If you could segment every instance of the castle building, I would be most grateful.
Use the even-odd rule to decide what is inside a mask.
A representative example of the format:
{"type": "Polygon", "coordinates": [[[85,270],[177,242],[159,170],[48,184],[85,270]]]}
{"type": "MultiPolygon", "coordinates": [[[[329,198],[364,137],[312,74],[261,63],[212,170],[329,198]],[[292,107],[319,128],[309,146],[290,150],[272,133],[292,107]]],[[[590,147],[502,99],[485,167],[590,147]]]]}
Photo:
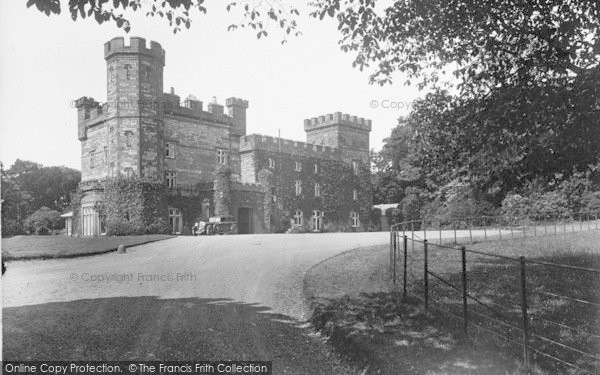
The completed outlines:
{"type": "MultiPolygon", "coordinates": [[[[246,113],[249,101],[233,97],[225,99],[225,107],[214,100],[204,108],[204,103],[192,96],[181,99],[172,88],[167,94],[163,89],[163,71],[165,64],[165,52],[159,43],[151,42],[149,46],[143,38],[131,37],[128,44],[123,38],[114,38],[103,45],[106,63],[107,102],[101,103],[85,96],[76,101],[78,116],[78,137],[81,143],[81,205],[74,221],[74,231],[84,235],[98,235],[110,230],[110,222],[137,226],[140,214],[118,209],[112,211],[112,219],[99,207],[120,205],[108,193],[107,182],[131,178],[164,189],[139,201],[139,211],[167,224],[170,232],[177,234],[190,234],[194,223],[214,215],[232,216],[237,220],[240,233],[259,233],[281,231],[291,226],[310,230],[339,229],[364,230],[368,224],[372,200],[369,181],[369,137],[371,121],[337,112],[304,121],[306,143],[255,134],[247,135],[246,113]]],[[[124,206],[136,199],[124,198],[128,200],[124,206]]]]}

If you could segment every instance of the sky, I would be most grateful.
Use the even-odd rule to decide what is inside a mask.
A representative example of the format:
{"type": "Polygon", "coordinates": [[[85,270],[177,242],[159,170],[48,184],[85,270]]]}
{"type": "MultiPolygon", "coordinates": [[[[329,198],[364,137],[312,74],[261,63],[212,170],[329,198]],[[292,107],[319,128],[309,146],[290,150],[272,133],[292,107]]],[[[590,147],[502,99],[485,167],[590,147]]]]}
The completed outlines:
{"type": "Polygon", "coordinates": [[[191,29],[174,34],[165,19],[147,18],[139,12],[130,15],[133,29],[127,34],[112,23],[100,25],[90,19],[72,21],[63,0],[63,14],[49,17],[32,8],[26,8],[26,1],[0,1],[0,131],[0,159],[7,168],[18,158],[41,163],[46,166],[63,165],[80,170],[80,144],[77,138],[77,114],[70,101],[87,95],[101,102],[106,100],[106,71],[102,44],[116,36],[136,36],[159,42],[166,51],[166,64],[164,70],[164,89],[167,93],[172,86],[182,99],[191,94],[207,104],[215,97],[222,105],[227,97],[240,97],[249,100],[247,132],[276,136],[280,130],[282,138],[306,141],[302,120],[338,111],[372,120],[371,149],[379,150],[400,116],[407,115],[414,100],[425,95],[415,87],[403,86],[404,78],[400,75],[394,76],[394,84],[382,87],[368,84],[368,73],[352,67],[353,55],[342,52],[339,47],[337,25],[332,19],[321,21],[309,18],[304,8],[298,21],[302,36],[290,38],[287,44],[281,45],[281,36],[275,29],[268,38],[257,39],[254,33],[242,30],[230,32],[226,27],[240,18],[225,11],[225,0],[206,0],[207,15],[194,14],[191,29]]]}

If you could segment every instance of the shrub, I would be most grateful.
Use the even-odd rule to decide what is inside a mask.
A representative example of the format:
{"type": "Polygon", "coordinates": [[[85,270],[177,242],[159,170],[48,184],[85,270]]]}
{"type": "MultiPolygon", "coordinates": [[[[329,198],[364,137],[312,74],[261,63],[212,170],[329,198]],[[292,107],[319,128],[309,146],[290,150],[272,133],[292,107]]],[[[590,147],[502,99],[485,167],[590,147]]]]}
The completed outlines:
{"type": "Polygon", "coordinates": [[[46,207],[42,207],[26,218],[25,225],[28,230],[38,235],[43,234],[49,234],[52,230],[60,228],[61,217],[59,211],[52,210],[46,207]]]}
{"type": "Polygon", "coordinates": [[[531,214],[535,216],[544,216],[544,217],[557,215],[561,217],[567,217],[571,215],[571,212],[569,208],[569,203],[567,197],[561,191],[550,191],[534,196],[531,200],[531,214]]]}
{"type": "Polygon", "coordinates": [[[518,194],[507,194],[503,200],[501,206],[501,211],[502,215],[509,218],[522,217],[530,215],[531,211],[531,203],[529,197],[518,194]]]}
{"type": "Polygon", "coordinates": [[[594,191],[592,192],[588,192],[583,195],[582,200],[582,210],[589,212],[593,214],[600,214],[600,191],[594,191]]]}

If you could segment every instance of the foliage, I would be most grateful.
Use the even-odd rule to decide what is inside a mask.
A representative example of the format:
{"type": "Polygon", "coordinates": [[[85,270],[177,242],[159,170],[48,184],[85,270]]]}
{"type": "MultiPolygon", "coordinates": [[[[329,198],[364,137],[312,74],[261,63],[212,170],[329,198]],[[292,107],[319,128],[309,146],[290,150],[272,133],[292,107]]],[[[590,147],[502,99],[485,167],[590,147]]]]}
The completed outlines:
{"type": "Polygon", "coordinates": [[[116,177],[104,181],[103,199],[96,207],[100,215],[105,221],[107,235],[158,234],[170,233],[170,229],[163,217],[167,211],[165,196],[165,188],[163,184],[146,182],[135,177],[128,178],[116,177]]]}
{"type": "Polygon", "coordinates": [[[507,85],[527,85],[540,79],[572,75],[597,64],[597,56],[600,52],[598,26],[600,22],[600,4],[594,0],[561,2],[553,0],[510,1],[420,0],[415,1],[397,0],[384,10],[379,9],[375,0],[324,0],[313,2],[315,9],[311,15],[323,19],[326,15],[336,17],[341,35],[340,45],[343,51],[356,53],[354,65],[362,69],[375,65],[370,81],[382,84],[392,82],[392,73],[399,71],[408,77],[406,83],[418,80],[421,87],[435,82],[449,70],[458,78],[463,91],[482,92],[507,85]]]}
{"type": "Polygon", "coordinates": [[[230,215],[229,208],[231,205],[231,190],[230,177],[232,172],[230,168],[226,166],[221,166],[216,172],[216,176],[214,188],[214,193],[215,215],[218,216],[226,216],[230,215]]]}
{"type": "MultiPolygon", "coordinates": [[[[181,31],[183,27],[189,29],[193,20],[194,13],[199,14],[207,14],[207,8],[202,0],[114,0],[110,2],[106,0],[68,0],[68,7],[70,16],[73,21],[93,16],[94,20],[99,24],[111,22],[124,31],[129,32],[132,26],[129,18],[124,15],[128,12],[145,11],[146,17],[159,17],[167,20],[174,33],[181,31]]],[[[241,11],[242,21],[237,24],[231,24],[228,29],[245,28],[251,29],[256,32],[256,38],[267,37],[269,26],[273,25],[281,30],[284,35],[300,35],[295,18],[300,13],[295,7],[285,2],[273,1],[241,0],[243,1],[226,1],[226,12],[241,11]]],[[[27,7],[36,6],[37,10],[47,15],[59,15],[61,11],[61,0],[27,0],[27,7]]]]}
{"type": "Polygon", "coordinates": [[[61,220],[60,213],[47,207],[41,207],[28,217],[25,222],[25,228],[31,232],[38,235],[43,234],[47,234],[51,233],[54,229],[59,229],[61,225],[61,220]]]}
{"type": "Polygon", "coordinates": [[[600,215],[600,191],[595,191],[591,192],[587,192],[582,198],[581,204],[582,210],[596,214],[600,215]]]}
{"type": "Polygon", "coordinates": [[[2,169],[2,211],[3,235],[23,233],[24,219],[42,207],[61,212],[70,207],[72,199],[81,178],[80,171],[64,167],[46,167],[34,162],[17,159],[9,169],[2,169]]]}
{"type": "Polygon", "coordinates": [[[281,226],[280,221],[288,225],[296,210],[302,210],[304,217],[304,221],[309,224],[312,212],[316,210],[324,212],[324,225],[328,223],[349,223],[351,211],[358,212],[362,230],[368,227],[372,203],[370,191],[370,169],[365,165],[360,165],[358,175],[353,172],[351,164],[335,160],[325,160],[301,157],[282,153],[275,154],[265,151],[261,151],[256,154],[256,164],[259,170],[258,177],[259,182],[267,187],[266,203],[271,231],[290,229],[281,226]],[[302,180],[301,194],[297,195],[295,189],[295,180],[302,180]],[[268,158],[274,159],[276,173],[270,172],[268,158]],[[295,162],[301,160],[303,166],[300,172],[295,170],[295,162]],[[314,189],[316,183],[320,184],[320,196],[315,196],[314,189]],[[357,189],[357,201],[353,199],[353,188],[357,189]],[[319,164],[318,173],[314,173],[313,164],[319,164]],[[274,192],[275,202],[271,201],[274,192]]]}

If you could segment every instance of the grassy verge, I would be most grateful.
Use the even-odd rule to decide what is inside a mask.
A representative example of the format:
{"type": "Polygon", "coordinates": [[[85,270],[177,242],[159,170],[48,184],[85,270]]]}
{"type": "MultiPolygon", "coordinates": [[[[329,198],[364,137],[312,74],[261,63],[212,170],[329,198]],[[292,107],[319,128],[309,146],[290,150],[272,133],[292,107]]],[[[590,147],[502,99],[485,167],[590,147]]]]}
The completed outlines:
{"type": "Polygon", "coordinates": [[[139,236],[101,237],[87,237],[77,238],[65,236],[18,236],[2,239],[2,257],[5,261],[16,260],[40,259],[65,258],[98,254],[114,251],[121,244],[128,246],[133,246],[166,239],[173,237],[169,235],[141,235],[139,236]]]}
{"type": "MultiPolygon", "coordinates": [[[[473,254],[467,254],[468,289],[470,294],[487,306],[469,300],[469,338],[462,335],[462,295],[433,276],[429,277],[430,310],[423,312],[423,246],[417,243],[414,250],[409,246],[407,275],[409,299],[403,301],[390,281],[388,246],[354,250],[331,259],[309,270],[305,280],[305,291],[314,308],[313,322],[339,350],[358,360],[361,365],[369,369],[366,373],[422,373],[512,373],[520,371],[521,333],[509,325],[521,326],[519,262],[473,254]]],[[[585,369],[597,369],[598,363],[578,351],[594,354],[600,352],[599,278],[597,274],[527,263],[526,267],[530,323],[535,334],[575,349],[571,350],[537,336],[532,337],[531,343],[534,348],[585,369]],[[560,298],[552,295],[562,295],[576,300],[560,298]],[[586,305],[575,300],[592,302],[586,305]]],[[[543,238],[533,238],[468,245],[466,248],[514,257],[523,255],[532,260],[567,264],[591,268],[600,268],[600,232],[595,231],[543,238]]],[[[462,288],[461,252],[429,245],[429,269],[449,284],[462,288]]],[[[576,373],[575,369],[533,352],[534,373],[576,373]]],[[[402,263],[399,259],[398,278],[402,281],[402,263]]]]}

